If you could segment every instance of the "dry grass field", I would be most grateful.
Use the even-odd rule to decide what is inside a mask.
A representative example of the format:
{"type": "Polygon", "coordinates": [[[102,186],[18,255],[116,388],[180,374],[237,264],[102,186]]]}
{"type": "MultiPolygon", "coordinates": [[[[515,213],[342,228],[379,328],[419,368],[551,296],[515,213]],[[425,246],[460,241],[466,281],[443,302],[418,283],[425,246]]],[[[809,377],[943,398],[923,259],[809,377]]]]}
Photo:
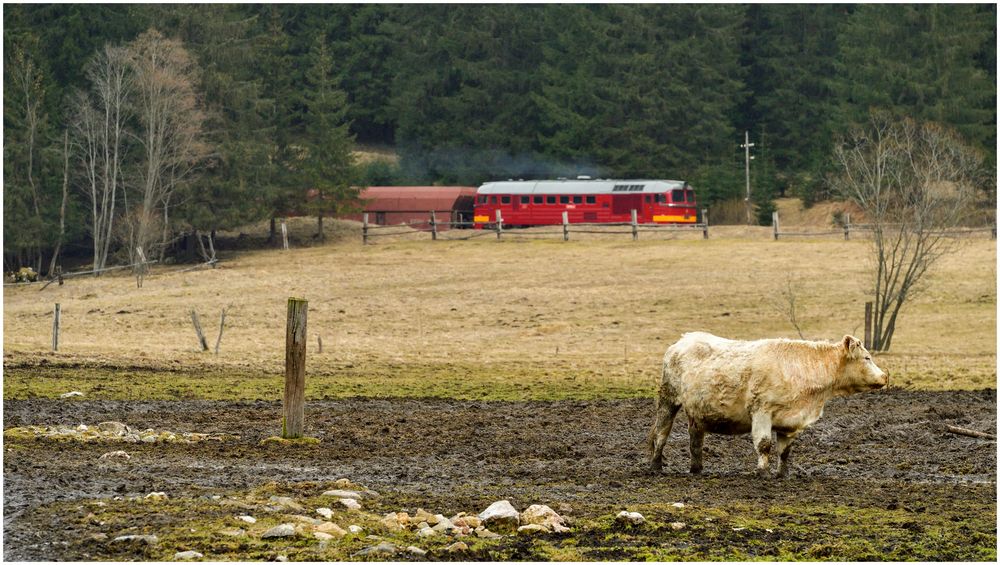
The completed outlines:
{"type": "MultiPolygon", "coordinates": [[[[369,395],[515,399],[585,396],[644,396],[652,393],[664,349],[685,331],[702,330],[733,338],[798,337],[786,314],[789,291],[795,296],[798,323],[807,339],[836,339],[847,333],[862,335],[868,243],[831,237],[770,240],[770,228],[714,227],[707,242],[698,234],[642,234],[637,243],[627,235],[576,235],[567,243],[558,236],[486,238],[432,242],[426,233],[379,239],[362,247],[357,223],[334,222],[328,244],[228,254],[218,268],[180,273],[177,266],[156,267],[140,289],[128,275],[70,279],[63,287],[36,285],[4,288],[4,398],[53,395],[75,389],[104,398],[274,398],[282,375],[286,300],[292,296],[309,299],[309,397],[369,395]],[[220,354],[199,352],[188,312],[195,308],[214,347],[221,307],[229,306],[220,354]],[[61,303],[63,326],[59,353],[50,352],[52,307],[61,303]],[[178,379],[159,379],[158,370],[175,372],[178,379]],[[187,374],[214,376],[190,381],[180,377],[187,374]]],[[[930,274],[922,291],[903,312],[891,352],[877,357],[896,385],[929,390],[996,388],[996,242],[983,237],[954,240],[954,249],[930,274]]],[[[314,223],[305,218],[291,221],[293,241],[307,242],[314,223]]]]}

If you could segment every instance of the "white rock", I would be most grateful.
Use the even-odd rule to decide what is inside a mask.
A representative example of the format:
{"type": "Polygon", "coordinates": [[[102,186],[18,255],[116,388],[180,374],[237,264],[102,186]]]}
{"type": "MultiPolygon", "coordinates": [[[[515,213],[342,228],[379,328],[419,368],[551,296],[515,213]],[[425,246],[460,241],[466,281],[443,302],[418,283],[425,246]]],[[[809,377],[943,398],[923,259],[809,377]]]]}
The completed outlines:
{"type": "Polygon", "coordinates": [[[521,524],[537,524],[550,528],[555,524],[564,525],[566,520],[552,509],[546,505],[536,505],[530,506],[520,514],[520,520],[521,524]]]}
{"type": "Polygon", "coordinates": [[[328,496],[337,498],[342,499],[346,498],[349,499],[353,499],[357,500],[362,498],[363,495],[359,492],[351,490],[344,490],[336,489],[323,492],[322,496],[328,496]]]}
{"type": "Polygon", "coordinates": [[[313,534],[314,538],[321,540],[329,540],[334,538],[334,536],[328,533],[322,532],[314,532],[313,534]]]}
{"type": "Polygon", "coordinates": [[[670,525],[673,530],[680,530],[685,528],[686,524],[682,522],[674,522],[670,523],[670,525]]]}
{"type": "Polygon", "coordinates": [[[161,501],[166,500],[170,497],[164,492],[149,492],[144,498],[147,500],[156,501],[161,501]]]}
{"type": "Polygon", "coordinates": [[[287,556],[283,555],[278,555],[274,558],[276,562],[287,562],[288,560],[287,556]]]}
{"type": "Polygon", "coordinates": [[[294,536],[296,532],[294,526],[288,523],[284,523],[269,529],[261,535],[262,538],[285,537],[294,536]]]}
{"type": "Polygon", "coordinates": [[[247,515],[240,515],[235,518],[249,524],[254,524],[258,521],[254,517],[247,515]]]}
{"type": "Polygon", "coordinates": [[[547,533],[551,531],[546,527],[539,524],[527,524],[529,525],[524,525],[517,528],[517,532],[520,534],[547,533]]]}
{"type": "Polygon", "coordinates": [[[98,424],[98,429],[100,432],[112,435],[122,436],[126,435],[130,431],[127,425],[123,423],[115,421],[106,421],[98,424]]]}
{"type": "Polygon", "coordinates": [[[477,537],[485,539],[496,539],[501,537],[500,535],[493,532],[489,530],[484,527],[480,527],[475,530],[477,537]]]}
{"type": "Polygon", "coordinates": [[[680,509],[685,508],[685,504],[681,502],[676,502],[671,505],[674,507],[680,509]]]}
{"type": "Polygon", "coordinates": [[[419,556],[425,556],[427,553],[427,551],[415,546],[409,546],[405,549],[408,553],[419,556]]]}
{"type": "Polygon", "coordinates": [[[126,535],[114,538],[113,542],[140,542],[151,545],[158,543],[158,537],[154,535],[126,535]]]}
{"type": "Polygon", "coordinates": [[[84,424],[81,424],[77,426],[76,430],[80,432],[85,432],[89,430],[88,426],[84,424]]]}
{"type": "Polygon", "coordinates": [[[316,512],[328,520],[332,518],[334,512],[329,508],[324,507],[316,509],[316,512]]]}
{"type": "Polygon", "coordinates": [[[237,528],[227,528],[218,531],[219,534],[234,537],[239,537],[245,535],[245,530],[237,528]]]}
{"type": "Polygon", "coordinates": [[[375,554],[378,555],[395,555],[398,550],[394,544],[387,542],[380,542],[378,545],[366,548],[354,554],[354,556],[362,556],[375,554]]]}
{"type": "Polygon", "coordinates": [[[428,526],[426,526],[417,531],[417,536],[423,538],[436,536],[438,533],[428,526]]]}
{"type": "Polygon", "coordinates": [[[198,559],[203,558],[203,554],[196,551],[188,550],[190,551],[176,552],[174,558],[176,560],[187,560],[198,559]]]}
{"type": "Polygon", "coordinates": [[[432,527],[433,530],[443,533],[445,533],[453,529],[454,529],[454,525],[449,519],[439,515],[439,520],[437,524],[432,527]]]}
{"type": "Polygon", "coordinates": [[[621,511],[616,517],[616,521],[633,525],[637,525],[641,524],[645,522],[645,518],[640,513],[636,512],[621,511]]]}
{"type": "Polygon", "coordinates": [[[80,396],[84,396],[84,393],[83,393],[79,391],[73,391],[65,393],[64,393],[59,396],[62,398],[68,398],[80,396]]]}
{"type": "Polygon", "coordinates": [[[363,532],[363,528],[357,525],[352,525],[348,526],[348,531],[353,534],[359,534],[363,532]]]}
{"type": "Polygon", "coordinates": [[[298,511],[302,511],[304,509],[302,505],[294,501],[292,498],[288,497],[271,496],[268,501],[275,503],[276,505],[298,511]]]}
{"type": "Polygon", "coordinates": [[[128,453],[122,450],[118,450],[105,453],[99,457],[103,460],[115,458],[120,458],[128,460],[132,457],[128,453]]]}
{"type": "Polygon", "coordinates": [[[468,550],[468,545],[463,542],[459,541],[454,543],[445,549],[450,553],[464,552],[468,550]]]}
{"type": "Polygon", "coordinates": [[[341,504],[350,510],[361,510],[361,505],[355,499],[349,498],[342,498],[338,500],[341,504]]]}
{"type": "Polygon", "coordinates": [[[505,524],[514,527],[520,525],[520,514],[512,505],[508,500],[502,500],[493,503],[485,510],[478,515],[483,524],[489,525],[498,524],[505,524]]]}

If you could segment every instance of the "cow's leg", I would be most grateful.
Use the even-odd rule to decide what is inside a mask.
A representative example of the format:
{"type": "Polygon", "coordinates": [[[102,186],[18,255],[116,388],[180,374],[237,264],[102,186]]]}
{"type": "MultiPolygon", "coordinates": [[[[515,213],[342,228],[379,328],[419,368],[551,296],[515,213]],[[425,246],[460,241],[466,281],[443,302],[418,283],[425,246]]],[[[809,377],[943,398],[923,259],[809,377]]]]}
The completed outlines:
{"type": "Polygon", "coordinates": [[[662,468],[662,452],[667,441],[671,430],[674,419],[680,407],[669,399],[661,397],[657,405],[652,431],[650,431],[651,457],[650,463],[652,471],[659,472],[662,468]]]}
{"type": "Polygon", "coordinates": [[[755,449],[758,456],[757,475],[764,477],[768,476],[770,471],[769,458],[772,448],[772,443],[771,414],[761,411],[753,414],[751,425],[751,434],[755,449]]]}
{"type": "Polygon", "coordinates": [[[703,455],[703,443],[705,432],[704,428],[700,424],[689,418],[690,451],[691,459],[690,472],[694,474],[702,473],[703,465],[702,459],[703,455]]]}
{"type": "Polygon", "coordinates": [[[778,433],[776,447],[780,457],[778,477],[787,477],[790,467],[790,457],[791,445],[798,432],[792,433],[778,433]]]}

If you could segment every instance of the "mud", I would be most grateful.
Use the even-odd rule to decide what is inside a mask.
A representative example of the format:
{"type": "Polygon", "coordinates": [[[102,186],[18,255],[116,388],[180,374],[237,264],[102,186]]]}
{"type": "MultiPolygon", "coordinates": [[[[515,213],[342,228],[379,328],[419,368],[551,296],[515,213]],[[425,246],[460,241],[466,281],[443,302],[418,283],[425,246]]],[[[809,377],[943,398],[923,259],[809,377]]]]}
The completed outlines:
{"type": "Polygon", "coordinates": [[[680,412],[665,451],[663,474],[649,473],[643,443],[652,415],[652,399],[539,402],[474,402],[445,400],[361,399],[307,403],[307,435],[321,439],[318,445],[291,448],[259,442],[280,432],[280,404],[268,402],[167,401],[161,402],[38,400],[4,401],[4,426],[93,424],[114,419],[135,427],[235,435],[240,438],[220,443],[178,444],[95,444],[42,441],[4,442],[4,559],[13,560],[74,558],[60,543],[60,531],[40,525],[35,511],[54,501],[136,495],[165,490],[175,497],[230,492],[271,482],[330,481],[343,477],[443,513],[479,510],[498,498],[507,498],[520,508],[533,503],[570,504],[580,513],[596,515],[635,504],[681,501],[707,506],[738,504],[837,504],[847,506],[922,508],[922,500],[996,496],[996,442],[946,433],[947,424],[987,431],[996,430],[996,391],[926,392],[895,390],[832,400],[819,422],[799,436],[792,448],[793,471],[788,479],[759,480],[753,474],[755,459],[749,436],[706,435],[703,475],[690,476],[686,420],[680,412]],[[99,461],[101,453],[123,448],[133,456],[128,463],[99,461]]]}

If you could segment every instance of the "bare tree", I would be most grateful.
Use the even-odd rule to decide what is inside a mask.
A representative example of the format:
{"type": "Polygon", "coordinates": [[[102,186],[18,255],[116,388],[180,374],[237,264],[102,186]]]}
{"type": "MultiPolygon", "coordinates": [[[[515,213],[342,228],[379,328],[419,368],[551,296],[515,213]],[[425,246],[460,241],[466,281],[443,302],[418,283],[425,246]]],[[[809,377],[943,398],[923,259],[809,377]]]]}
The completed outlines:
{"type": "Polygon", "coordinates": [[[140,246],[149,255],[162,250],[167,243],[170,206],[176,203],[177,189],[188,181],[207,153],[207,147],[202,140],[202,127],[205,117],[195,91],[197,67],[196,62],[177,40],[167,38],[152,28],[138,37],[129,47],[136,78],[135,112],[142,130],[137,139],[143,150],[142,161],[138,173],[139,198],[134,235],[129,248],[131,254],[140,246]]]}
{"type": "Polygon", "coordinates": [[[834,150],[841,169],[834,181],[836,191],[861,206],[871,222],[872,238],[871,267],[873,303],[873,350],[886,351],[890,348],[901,308],[921,289],[922,279],[935,262],[950,249],[947,228],[956,226],[966,211],[976,174],[983,159],[953,131],[933,123],[918,123],[908,118],[898,118],[884,111],[872,110],[867,127],[854,129],[834,150]]]}
{"type": "Polygon", "coordinates": [[[74,104],[75,115],[71,128],[81,168],[84,172],[83,188],[91,203],[91,229],[94,251],[93,265],[96,272],[106,265],[114,224],[118,194],[124,193],[124,163],[126,156],[126,124],[129,118],[127,101],[130,95],[133,82],[125,49],[107,44],[87,66],[86,75],[92,85],[89,93],[77,93],[74,104]]]}
{"type": "Polygon", "coordinates": [[[50,263],[48,272],[50,277],[55,273],[65,234],[65,225],[66,209],[68,197],[69,177],[69,156],[70,152],[69,137],[69,131],[64,129],[63,152],[62,150],[63,162],[63,176],[62,197],[60,209],[59,230],[57,241],[50,263]]]}
{"type": "Polygon", "coordinates": [[[777,295],[772,296],[769,300],[771,307],[777,312],[784,316],[795,329],[801,339],[806,339],[803,333],[799,319],[798,306],[798,297],[800,293],[799,282],[789,274],[785,280],[784,287],[780,289],[777,295]]]}

